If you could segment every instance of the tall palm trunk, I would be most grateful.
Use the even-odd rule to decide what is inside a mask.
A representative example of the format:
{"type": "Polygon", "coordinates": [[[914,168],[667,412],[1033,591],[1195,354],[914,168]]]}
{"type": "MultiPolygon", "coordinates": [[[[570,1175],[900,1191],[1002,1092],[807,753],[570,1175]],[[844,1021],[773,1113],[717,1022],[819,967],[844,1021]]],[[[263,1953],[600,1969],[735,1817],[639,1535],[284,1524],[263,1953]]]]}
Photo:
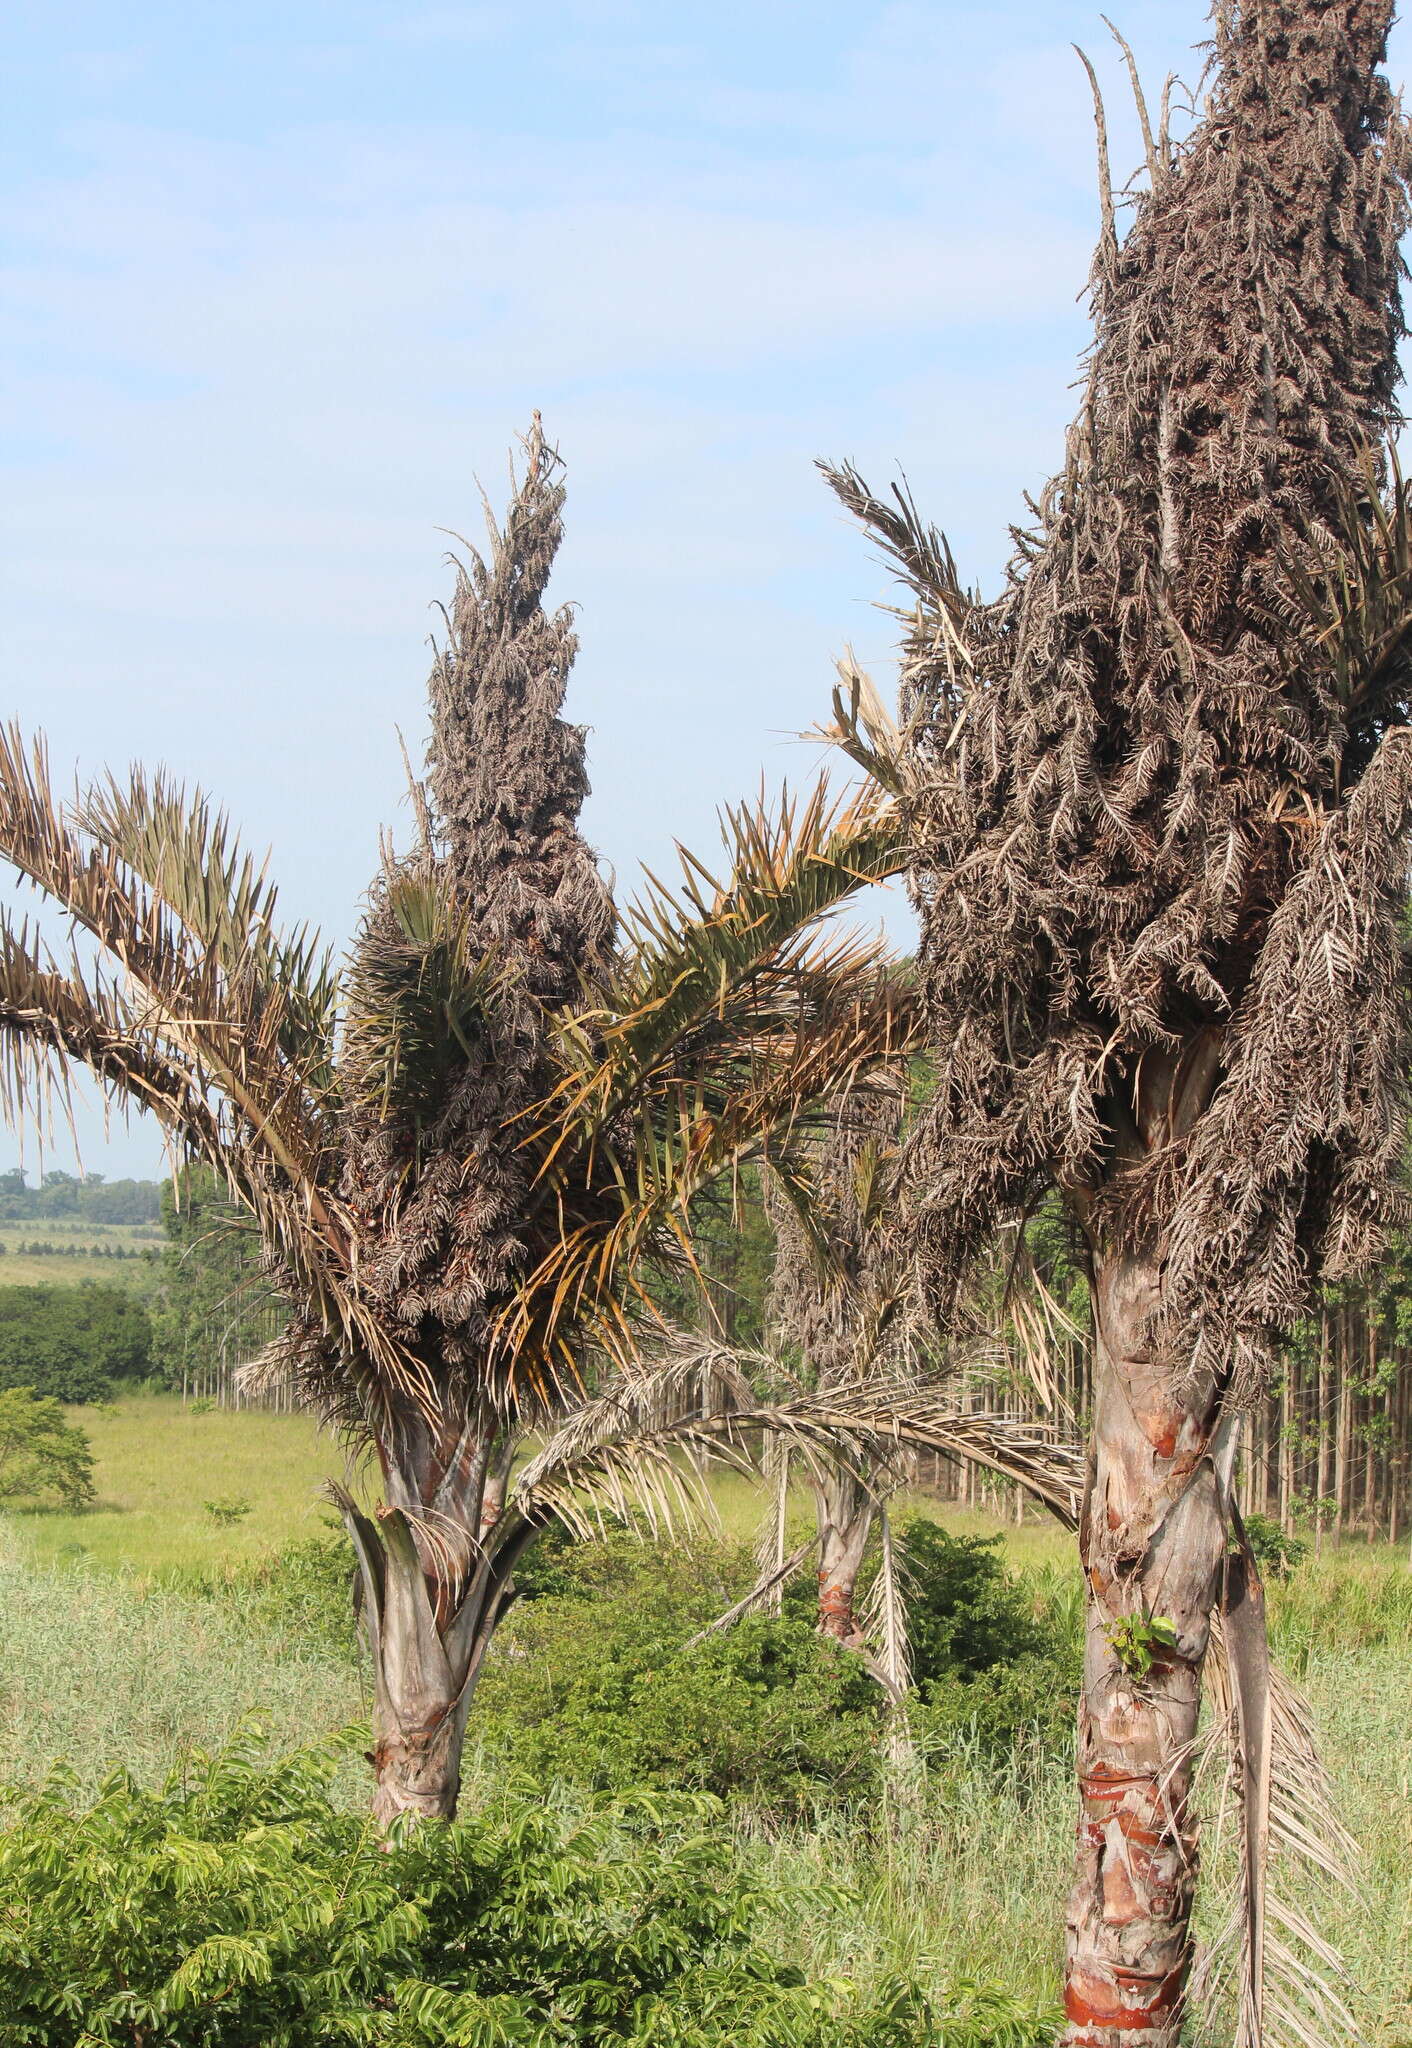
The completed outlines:
{"type": "Polygon", "coordinates": [[[518,1520],[510,1527],[500,1518],[508,1460],[500,1428],[491,1417],[476,1417],[458,1432],[433,1435],[418,1416],[402,1417],[397,1451],[383,1450],[383,1475],[389,1502],[369,1518],[344,1492],[338,1498],[360,1567],[363,1615],[374,1678],[373,1747],[368,1756],[377,1781],[372,1810],[377,1824],[385,1830],[401,1817],[450,1819],[456,1811],[468,1713],[489,1643],[514,1594],[510,1573],[537,1528],[518,1520]]]}
{"type": "Polygon", "coordinates": [[[1093,1464],[1081,1532],[1081,1556],[1087,1584],[1085,1663],[1078,1736],[1080,1808],[1076,1873],[1068,1911],[1065,1996],[1068,2048],[1121,2048],[1139,2038],[1150,2048],[1177,2048],[1191,1952],[1190,1920],[1197,1868],[1197,1832],[1190,1805],[1192,1755],[1201,1695],[1201,1677],[1225,1549],[1231,1441],[1210,1383],[1179,1392],[1151,1360],[1148,1333],[1160,1290],[1160,1266],[1150,1253],[1094,1258],[1095,1398],[1093,1464]]]}
{"type": "Polygon", "coordinates": [[[820,1553],[818,1577],[818,1631],[854,1649],[865,1643],[855,1612],[857,1582],[875,1513],[875,1498],[855,1469],[837,1463],[815,1477],[814,1486],[820,1553]]]}

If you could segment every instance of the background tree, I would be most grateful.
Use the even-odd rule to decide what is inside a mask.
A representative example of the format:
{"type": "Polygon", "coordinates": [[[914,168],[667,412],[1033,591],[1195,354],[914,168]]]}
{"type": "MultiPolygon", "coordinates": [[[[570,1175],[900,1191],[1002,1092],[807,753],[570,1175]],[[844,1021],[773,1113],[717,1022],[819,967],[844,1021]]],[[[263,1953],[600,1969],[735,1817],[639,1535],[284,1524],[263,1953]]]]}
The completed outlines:
{"type": "MultiPolygon", "coordinates": [[[[907,1001],[872,944],[813,927],[869,880],[894,871],[899,857],[891,801],[871,791],[832,809],[821,791],[805,803],[731,814],[730,877],[719,885],[693,862],[677,895],[652,887],[620,923],[576,822],[586,790],[583,733],[559,716],[575,645],[569,614],[541,602],[561,535],[561,479],[536,422],[502,530],[461,566],[432,676],[427,789],[414,786],[419,839],[408,855],[388,852],[341,977],[307,931],[282,933],[264,876],[201,797],[160,776],[110,781],[63,807],[54,799],[42,753],[17,736],[0,753],[0,851],[97,943],[106,965],[58,960],[13,919],[0,936],[0,1029],[11,1115],[24,1115],[49,1073],[82,1063],[111,1090],[156,1112],[193,1158],[221,1174],[262,1232],[268,1275],[292,1306],[287,1331],[268,1349],[265,1373],[291,1383],[333,1425],[375,1448],[385,1502],[369,1515],[341,1496],[360,1565],[373,1665],[375,1812],[444,1815],[455,1807],[465,1715],[515,1565],[553,1499],[565,1507],[573,1492],[561,1443],[536,1460],[540,1490],[523,1512],[487,1517],[487,1487],[504,1483],[506,1438],[575,1410],[569,1441],[610,1491],[635,1464],[674,1473],[658,1402],[635,1394],[578,1416],[585,1386],[635,1358],[634,1322],[653,1319],[644,1274],[654,1261],[688,1262],[690,1206],[715,1178],[775,1134],[807,1131],[810,1104],[883,1056],[906,1029],[907,1001]],[[641,1423],[645,1439],[626,1449],[602,1430],[641,1423]]],[[[800,1171],[788,1134],[772,1143],[776,1175],[800,1171]]]]}
{"type": "MultiPolygon", "coordinates": [[[[833,1395],[884,1369],[898,1295],[895,1249],[881,1224],[892,1187],[906,1098],[905,1075],[880,1076],[832,1104],[817,1144],[808,1222],[780,1190],[769,1204],[776,1231],[776,1250],[766,1315],[773,1343],[803,1384],[833,1395]]],[[[802,1469],[815,1506],[819,1629],[851,1648],[866,1647],[857,1607],[858,1580],[876,1517],[898,1474],[895,1457],[874,1463],[847,1454],[813,1457],[802,1469]]],[[[785,1509],[791,1472],[788,1440],[781,1438],[772,1451],[774,1494],[766,1564],[783,1571],[785,1509]]]]}
{"type": "MultiPolygon", "coordinates": [[[[899,561],[918,601],[906,650],[907,780],[923,983],[939,1080],[915,1144],[918,1237],[935,1305],[945,1314],[982,1238],[1057,1182],[1084,1234],[1090,1264],[1095,1348],[1092,1478],[1080,1540],[1089,1604],[1079,1759],[1082,1818],[1067,1938],[1068,2041],[1103,2048],[1142,2037],[1173,2048],[1181,2028],[1196,1857],[1189,1763],[1215,1601],[1247,1615],[1258,1594],[1251,1569],[1227,1565],[1239,1414],[1264,1384],[1278,1333],[1308,1306],[1315,1284],[1360,1270],[1397,1212],[1408,1041],[1401,949],[1412,754],[1408,710],[1409,504],[1399,479],[1388,490],[1376,449],[1396,422],[1399,243],[1407,222],[1407,142],[1381,62],[1390,0],[1223,0],[1215,7],[1215,70],[1203,120],[1181,145],[1145,118],[1149,180],[1120,243],[1104,166],[1104,228],[1093,279],[1096,342],[1063,473],[1041,496],[1002,597],[985,606],[963,592],[944,544],[902,496],[883,504],[847,469],[832,481],[899,561]]],[[[1255,1650],[1237,1687],[1254,1779],[1266,1744],[1255,1650]]],[[[1248,1924],[1245,2029],[1258,2037],[1263,1936],[1257,1897],[1248,1924]]],[[[1259,1792],[1246,1821],[1258,1848],[1259,1792]]]]}
{"type": "Polygon", "coordinates": [[[85,1506],[94,1497],[93,1458],[86,1432],[66,1419],[58,1399],[36,1394],[30,1386],[0,1389],[0,1503],[32,1505],[47,1502],[72,1510],[85,1506]]]}
{"type": "Polygon", "coordinates": [[[114,1382],[141,1380],[151,1368],[152,1326],[145,1303],[121,1287],[88,1282],[74,1287],[32,1286],[0,1287],[0,1387],[26,1387],[57,1400],[76,1403],[104,1400],[112,1393],[114,1382]]]}
{"type": "Polygon", "coordinates": [[[157,1281],[152,1300],[152,1367],[169,1388],[230,1402],[243,1400],[239,1371],[262,1351],[284,1322],[283,1304],[264,1273],[259,1237],[213,1168],[191,1165],[161,1189],[161,1217],[166,1241],[157,1264],[157,1281]]]}

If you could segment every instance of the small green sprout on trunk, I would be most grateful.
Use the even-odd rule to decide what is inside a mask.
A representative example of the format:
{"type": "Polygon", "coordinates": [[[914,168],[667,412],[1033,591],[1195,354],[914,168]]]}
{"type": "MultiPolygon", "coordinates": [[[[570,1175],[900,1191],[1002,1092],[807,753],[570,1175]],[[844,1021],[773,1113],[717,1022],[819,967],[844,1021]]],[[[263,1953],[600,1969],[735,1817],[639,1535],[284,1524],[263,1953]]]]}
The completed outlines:
{"type": "Polygon", "coordinates": [[[1174,1624],[1164,1617],[1127,1614],[1119,1617],[1104,1629],[1105,1638],[1124,1671],[1139,1684],[1147,1679],[1158,1662],[1177,1647],[1177,1634],[1174,1624]]]}

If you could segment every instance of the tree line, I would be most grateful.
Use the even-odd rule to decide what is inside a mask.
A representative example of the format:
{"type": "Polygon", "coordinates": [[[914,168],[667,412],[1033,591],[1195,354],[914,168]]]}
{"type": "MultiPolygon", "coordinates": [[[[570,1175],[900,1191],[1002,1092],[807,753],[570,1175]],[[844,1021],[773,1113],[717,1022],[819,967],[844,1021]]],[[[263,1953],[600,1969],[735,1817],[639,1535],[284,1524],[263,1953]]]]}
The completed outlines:
{"type": "Polygon", "coordinates": [[[22,1169],[17,1167],[0,1174],[0,1224],[23,1221],[68,1218],[96,1224],[123,1225],[157,1224],[160,1212],[160,1188],[156,1182],[130,1179],[108,1180],[99,1173],[79,1177],[57,1169],[47,1171],[38,1185],[30,1185],[22,1169]]]}

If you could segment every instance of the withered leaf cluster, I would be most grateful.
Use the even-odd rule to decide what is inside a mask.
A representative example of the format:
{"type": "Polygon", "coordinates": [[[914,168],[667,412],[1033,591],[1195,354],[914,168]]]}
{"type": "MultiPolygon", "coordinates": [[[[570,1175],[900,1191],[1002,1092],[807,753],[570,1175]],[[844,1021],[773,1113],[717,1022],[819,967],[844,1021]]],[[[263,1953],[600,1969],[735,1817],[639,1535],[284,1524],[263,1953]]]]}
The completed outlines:
{"type": "Polygon", "coordinates": [[[999,599],[984,603],[963,590],[945,545],[902,492],[879,501],[849,468],[830,472],[835,488],[899,563],[914,600],[905,651],[908,809],[922,928],[920,967],[939,1084],[913,1148],[918,1234],[934,1303],[948,1306],[988,1233],[1057,1180],[1101,1246],[1137,1248],[1164,1272],[1164,1340],[1173,1364],[1254,1380],[1273,1332],[1298,1312],[1313,1281],[1366,1261],[1396,1208],[1408,1046],[1401,940],[1412,780],[1407,498],[1383,451],[1397,424],[1400,240],[1408,224],[1408,131],[1381,72],[1392,0],[1220,0],[1206,106],[1187,138],[1150,137],[1149,176],[1123,238],[1106,228],[1092,278],[1095,339],[1064,465],[1037,502],[999,599]]]}

